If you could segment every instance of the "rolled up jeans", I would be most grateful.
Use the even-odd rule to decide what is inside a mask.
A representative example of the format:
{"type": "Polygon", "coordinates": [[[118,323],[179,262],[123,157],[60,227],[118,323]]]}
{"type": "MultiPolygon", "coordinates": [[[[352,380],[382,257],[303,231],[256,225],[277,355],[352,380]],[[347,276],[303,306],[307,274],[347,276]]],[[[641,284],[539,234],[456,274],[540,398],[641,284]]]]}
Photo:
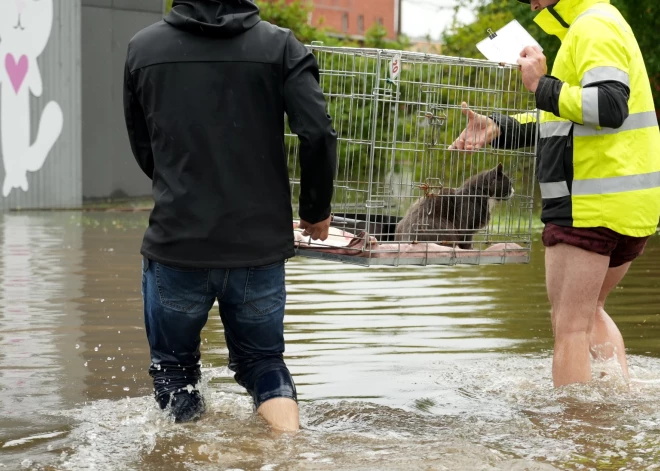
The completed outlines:
{"type": "Polygon", "coordinates": [[[285,349],[283,323],[286,298],[284,261],[257,267],[222,269],[196,269],[167,266],[144,258],[142,265],[142,291],[146,332],[150,348],[151,362],[149,373],[153,378],[155,396],[164,409],[172,393],[181,392],[198,383],[200,376],[200,356],[201,332],[216,299],[219,303],[220,313],[229,354],[229,369],[235,372],[235,380],[251,394],[255,407],[272,398],[287,398],[298,400],[295,385],[282,357],[285,349]]]}

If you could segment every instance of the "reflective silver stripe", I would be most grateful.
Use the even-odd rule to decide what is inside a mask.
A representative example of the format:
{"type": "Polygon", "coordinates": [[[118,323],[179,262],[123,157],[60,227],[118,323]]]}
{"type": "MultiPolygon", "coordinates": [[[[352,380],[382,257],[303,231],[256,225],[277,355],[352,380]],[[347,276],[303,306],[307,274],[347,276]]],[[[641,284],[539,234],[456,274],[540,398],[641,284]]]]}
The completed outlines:
{"type": "Polygon", "coordinates": [[[540,187],[543,199],[548,199],[564,197],[570,195],[566,181],[559,181],[561,182],[540,183],[540,187]]]}
{"type": "Polygon", "coordinates": [[[586,72],[581,81],[581,86],[585,87],[591,84],[604,81],[616,81],[622,83],[630,88],[630,79],[629,74],[615,67],[604,66],[602,67],[596,67],[586,72]]]}
{"type": "Polygon", "coordinates": [[[598,87],[593,87],[591,88],[586,88],[582,90],[582,100],[583,122],[585,125],[600,126],[599,116],[598,87]]]}
{"type": "Polygon", "coordinates": [[[512,117],[521,124],[525,124],[536,123],[539,121],[539,114],[538,108],[529,112],[520,113],[512,117]],[[526,118],[528,120],[523,122],[526,118]]]}
{"type": "Polygon", "coordinates": [[[551,121],[542,123],[540,127],[540,137],[543,138],[560,137],[569,135],[574,123],[569,121],[551,121]]]}
{"type": "Polygon", "coordinates": [[[593,8],[586,11],[580,15],[575,19],[571,25],[572,26],[581,18],[594,15],[607,17],[611,19],[616,23],[626,32],[630,32],[628,27],[623,23],[620,20],[617,16],[610,12],[595,8],[593,8]]]}
{"type": "MultiPolygon", "coordinates": [[[[576,196],[599,195],[660,188],[660,171],[657,172],[635,175],[583,180],[574,180],[572,186],[572,194],[576,196]]],[[[540,183],[540,187],[543,199],[548,199],[564,197],[570,195],[566,181],[558,182],[540,183]]]]}
{"type": "Polygon", "coordinates": [[[540,138],[547,138],[568,136],[573,128],[574,137],[584,137],[600,135],[606,135],[658,126],[657,114],[653,111],[648,112],[630,114],[629,116],[620,128],[608,128],[596,129],[592,127],[580,125],[569,121],[552,121],[540,123],[540,138]]]}
{"type": "Polygon", "coordinates": [[[660,172],[642,174],[597,179],[583,180],[574,180],[572,188],[574,195],[581,195],[608,194],[651,189],[656,188],[660,188],[660,172]]]}
{"type": "Polygon", "coordinates": [[[655,111],[631,114],[626,120],[620,128],[607,128],[597,129],[588,126],[574,125],[573,135],[576,137],[583,137],[615,134],[623,132],[642,129],[652,127],[657,127],[658,125],[657,117],[655,111]]]}

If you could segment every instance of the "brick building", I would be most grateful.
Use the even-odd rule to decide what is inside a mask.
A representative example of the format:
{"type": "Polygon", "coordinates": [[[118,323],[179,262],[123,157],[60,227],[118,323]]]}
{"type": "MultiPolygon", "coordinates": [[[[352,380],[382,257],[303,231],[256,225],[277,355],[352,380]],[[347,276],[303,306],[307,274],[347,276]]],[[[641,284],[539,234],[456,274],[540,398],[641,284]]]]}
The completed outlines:
{"type": "Polygon", "coordinates": [[[329,30],[339,34],[357,38],[364,37],[366,31],[376,23],[381,23],[387,31],[389,39],[396,39],[400,29],[400,16],[401,0],[309,0],[313,5],[313,10],[310,20],[313,25],[317,26],[321,24],[329,30]]]}

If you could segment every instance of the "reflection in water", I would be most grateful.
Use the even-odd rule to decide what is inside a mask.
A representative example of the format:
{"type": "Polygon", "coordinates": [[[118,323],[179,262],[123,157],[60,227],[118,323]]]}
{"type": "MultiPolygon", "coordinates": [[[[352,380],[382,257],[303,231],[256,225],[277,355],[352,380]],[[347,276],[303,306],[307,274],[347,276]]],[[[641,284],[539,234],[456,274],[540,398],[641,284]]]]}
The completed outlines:
{"type": "Polygon", "coordinates": [[[210,410],[198,424],[174,425],[156,407],[147,373],[148,350],[142,322],[139,251],[146,215],[28,215],[3,217],[2,277],[0,336],[0,463],[11,469],[25,465],[47,469],[80,469],[409,470],[660,469],[660,380],[660,294],[660,238],[656,237],[612,298],[608,310],[620,323],[630,354],[631,385],[626,387],[611,364],[597,364],[595,370],[609,373],[589,385],[553,390],[550,376],[552,340],[543,277],[542,248],[537,240],[531,265],[522,266],[395,268],[363,268],[294,258],[287,265],[288,312],[286,317],[287,359],[298,386],[303,430],[295,436],[273,434],[252,412],[251,402],[226,369],[227,353],[216,310],[203,332],[204,389],[210,410]]]}
{"type": "Polygon", "coordinates": [[[0,440],[4,441],[3,450],[11,454],[26,446],[63,435],[65,423],[50,416],[50,411],[68,407],[81,401],[81,380],[85,373],[80,364],[75,346],[78,342],[81,317],[72,300],[80,296],[82,285],[79,270],[81,248],[80,231],[71,231],[67,228],[72,222],[70,215],[41,216],[13,215],[2,215],[1,223],[2,243],[1,254],[2,278],[0,314],[0,440]]]}

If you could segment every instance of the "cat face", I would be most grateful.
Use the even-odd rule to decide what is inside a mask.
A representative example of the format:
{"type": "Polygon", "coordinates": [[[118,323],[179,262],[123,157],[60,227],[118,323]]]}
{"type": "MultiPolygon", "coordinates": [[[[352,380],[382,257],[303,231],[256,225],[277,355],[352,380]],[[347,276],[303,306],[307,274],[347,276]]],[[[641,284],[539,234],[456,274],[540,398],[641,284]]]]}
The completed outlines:
{"type": "Polygon", "coordinates": [[[488,188],[489,197],[500,199],[508,199],[513,195],[514,191],[510,178],[503,172],[503,166],[500,162],[497,167],[489,171],[486,176],[488,188]]]}
{"type": "Polygon", "coordinates": [[[0,43],[6,52],[14,54],[24,54],[33,58],[39,56],[45,48],[50,36],[53,18],[53,0],[0,0],[0,43]]]}

